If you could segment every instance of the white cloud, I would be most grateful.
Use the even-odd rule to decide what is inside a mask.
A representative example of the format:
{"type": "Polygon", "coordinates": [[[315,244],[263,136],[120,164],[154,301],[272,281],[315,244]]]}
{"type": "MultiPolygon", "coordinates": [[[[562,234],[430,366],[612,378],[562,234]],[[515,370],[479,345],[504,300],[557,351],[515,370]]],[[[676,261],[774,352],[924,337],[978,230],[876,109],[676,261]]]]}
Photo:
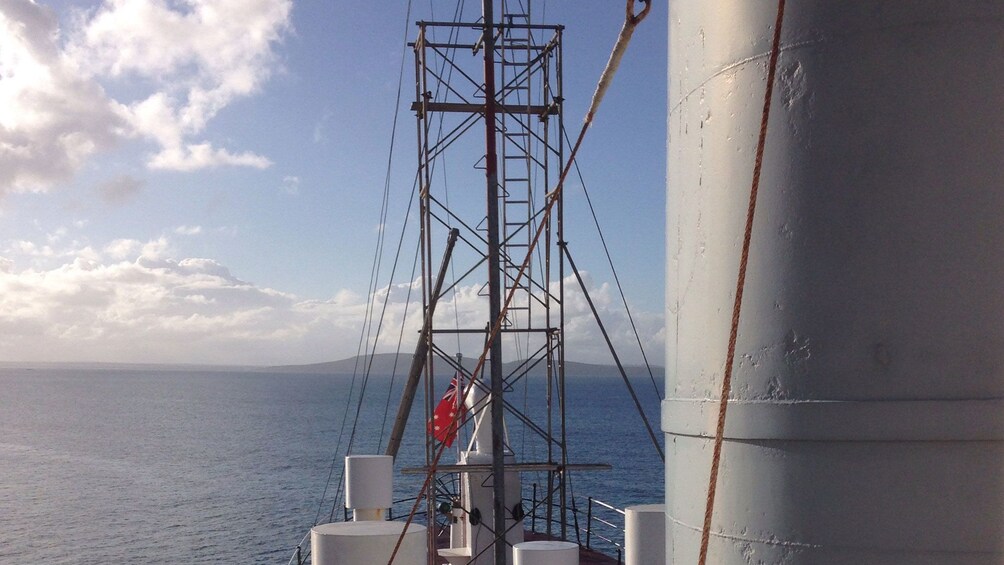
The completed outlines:
{"type": "Polygon", "coordinates": [[[234,166],[245,166],[260,169],[268,168],[272,164],[270,160],[262,156],[247,152],[236,154],[231,153],[225,149],[215,149],[208,142],[198,144],[189,144],[182,146],[167,146],[149,160],[148,165],[151,169],[172,170],[186,172],[227,165],[234,166]]]}
{"type": "Polygon", "coordinates": [[[175,228],[174,232],[179,235],[184,235],[188,236],[197,235],[202,233],[202,226],[191,226],[183,225],[175,228]]]}
{"type": "MultiPolygon", "coordinates": [[[[570,274],[565,280],[565,294],[566,352],[570,360],[592,363],[612,364],[613,360],[590,308],[574,276],[570,274]]],[[[583,280],[622,361],[630,364],[641,363],[642,358],[630,321],[614,288],[609,283],[595,284],[590,273],[582,271],[583,280]]],[[[482,284],[460,285],[439,300],[436,312],[436,323],[441,327],[455,327],[478,329],[485,327],[488,304],[482,284]]],[[[375,309],[378,313],[389,299],[384,327],[383,350],[396,346],[396,339],[401,330],[400,317],[404,310],[408,287],[412,287],[411,301],[419,300],[421,293],[421,282],[417,279],[411,283],[402,283],[378,289],[374,296],[375,309]]],[[[655,363],[661,363],[663,358],[665,333],[662,313],[633,309],[632,313],[647,357],[655,363]]],[[[481,353],[483,336],[478,334],[461,339],[463,353],[474,356],[481,353]]],[[[403,335],[412,337],[420,331],[421,319],[413,303],[403,335]]],[[[504,339],[507,360],[525,345],[512,343],[510,336],[504,339]]],[[[525,313],[513,310],[508,317],[523,327],[527,327],[525,313]]],[[[535,307],[534,326],[546,327],[542,309],[535,307]]],[[[513,302],[515,306],[525,305],[527,301],[525,295],[513,302]]],[[[552,293],[557,296],[557,282],[552,284],[552,293]]],[[[537,292],[537,297],[543,299],[543,292],[537,292]]]]}
{"type": "Polygon", "coordinates": [[[144,138],[158,145],[146,163],[150,168],[188,171],[219,166],[269,167],[270,160],[253,152],[216,147],[203,137],[210,121],[234,100],[255,94],[275,71],[276,57],[273,50],[290,28],[291,0],[107,0],[92,10],[77,10],[66,30],[61,28],[54,10],[27,0],[1,0],[0,5],[0,137],[0,195],[9,192],[44,191],[53,184],[69,179],[89,158],[127,138],[144,138]],[[102,86],[115,83],[115,92],[130,92],[131,99],[114,100],[102,86]]]}
{"type": "MultiPolygon", "coordinates": [[[[34,361],[98,361],[269,364],[318,362],[353,356],[367,306],[366,297],[341,289],[328,300],[302,299],[287,292],[254,284],[238,277],[226,266],[209,258],[179,257],[167,237],[152,240],[118,239],[98,247],[69,241],[62,248],[25,240],[5,243],[0,263],[0,359],[34,361]]],[[[399,334],[404,336],[402,351],[411,351],[421,323],[420,284],[416,281],[392,286],[378,291],[372,298],[377,316],[387,306],[378,352],[395,351],[399,334]],[[404,299],[411,286],[413,303],[406,305],[404,299]],[[402,315],[407,307],[409,316],[402,326],[402,315]]],[[[566,342],[568,359],[609,364],[610,356],[573,278],[566,280],[566,342]]],[[[479,292],[480,284],[461,286],[440,301],[436,321],[445,327],[484,328],[486,300],[479,292]]],[[[587,285],[622,358],[630,362],[640,359],[631,329],[609,285],[592,283],[586,273],[587,285]]],[[[634,312],[650,359],[657,363],[662,359],[663,326],[660,313],[634,312]]],[[[464,336],[461,350],[470,357],[480,354],[483,335],[464,336]]],[[[505,345],[509,358],[516,349],[507,335],[505,345]]]]}
{"type": "Polygon", "coordinates": [[[293,176],[287,176],[283,178],[282,187],[282,191],[287,194],[291,195],[295,195],[299,194],[300,181],[299,177],[293,176]]]}
{"type": "Polygon", "coordinates": [[[183,3],[173,3],[162,0],[107,0],[75,34],[67,52],[94,76],[137,77],[156,84],[156,90],[143,99],[129,104],[129,115],[138,134],[156,141],[162,148],[148,163],[152,168],[188,171],[221,165],[232,165],[265,168],[271,164],[267,158],[248,152],[233,153],[225,149],[215,148],[207,141],[189,142],[188,138],[202,133],[210,120],[235,99],[255,93],[270,76],[276,59],[272,49],[288,30],[291,0],[189,0],[183,3]]]}
{"type": "Polygon", "coordinates": [[[69,179],[88,157],[113,145],[126,127],[125,108],[108,98],[100,86],[82,75],[74,62],[63,54],[58,43],[59,33],[57,18],[52,10],[25,0],[7,0],[0,3],[0,108],[4,108],[0,115],[0,194],[7,192],[44,191],[50,184],[69,179]]]}
{"type": "Polygon", "coordinates": [[[232,275],[226,267],[210,259],[192,258],[176,260],[165,253],[170,244],[162,239],[145,243],[120,239],[106,246],[96,259],[81,255],[51,268],[15,270],[11,260],[4,259],[0,267],[0,355],[7,359],[177,361],[241,363],[243,355],[253,355],[247,362],[269,361],[254,350],[278,354],[284,346],[277,340],[303,338],[313,322],[296,311],[297,300],[289,294],[255,286],[232,275]],[[126,251],[132,251],[131,260],[120,259],[126,251]]]}
{"type": "Polygon", "coordinates": [[[66,227],[60,227],[52,232],[46,234],[46,239],[48,243],[52,244],[60,242],[67,234],[68,231],[66,227]]]}
{"type": "Polygon", "coordinates": [[[142,245],[141,241],[130,239],[117,239],[105,246],[104,251],[112,260],[121,260],[135,253],[142,245]]]}
{"type": "Polygon", "coordinates": [[[46,257],[50,257],[55,254],[52,248],[48,245],[44,245],[40,246],[31,241],[23,240],[16,240],[11,243],[10,250],[31,258],[46,257]]]}

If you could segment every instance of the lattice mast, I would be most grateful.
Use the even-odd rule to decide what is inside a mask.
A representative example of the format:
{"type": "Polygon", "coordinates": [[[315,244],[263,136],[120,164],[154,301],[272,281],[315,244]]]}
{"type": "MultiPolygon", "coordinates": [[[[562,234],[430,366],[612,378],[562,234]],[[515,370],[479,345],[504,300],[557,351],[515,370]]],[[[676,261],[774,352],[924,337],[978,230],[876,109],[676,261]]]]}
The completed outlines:
{"type": "MultiPolygon", "coordinates": [[[[457,279],[442,295],[476,282],[486,300],[485,316],[480,325],[452,323],[449,327],[437,318],[427,335],[426,398],[437,398],[436,365],[448,367],[445,372],[466,371],[453,357],[458,343],[480,352],[509,292],[515,295],[495,339],[491,343],[485,371],[491,385],[492,469],[495,499],[493,531],[504,530],[504,516],[513,509],[503,507],[506,446],[503,412],[510,412],[546,449],[547,488],[546,525],[551,534],[553,513],[558,510],[564,538],[566,487],[563,467],[567,460],[564,426],[563,315],[563,260],[553,247],[561,240],[562,204],[560,200],[519,283],[516,279],[542,215],[548,188],[557,180],[563,160],[561,70],[561,26],[532,24],[529,4],[503,1],[498,19],[491,0],[483,0],[481,22],[418,22],[418,36],[415,42],[416,98],[412,107],[417,115],[423,295],[426,308],[433,300],[433,269],[442,253],[441,244],[448,229],[459,228],[462,234],[453,261],[457,279]],[[453,195],[446,195],[447,154],[459,153],[454,142],[483,123],[484,151],[473,167],[483,173],[484,191],[480,210],[463,202],[477,189],[473,179],[451,180],[453,195]],[[538,366],[545,367],[545,384],[532,383],[536,394],[547,395],[545,414],[526,414],[503,395],[538,366]],[[503,368],[503,340],[516,361],[508,371],[503,368]],[[474,68],[472,54],[480,55],[480,73],[474,68]],[[459,184],[466,194],[456,193],[459,184]]],[[[495,563],[506,563],[505,542],[495,543],[495,563]]],[[[430,515],[435,503],[435,493],[428,492],[430,515]]],[[[427,463],[431,463],[433,444],[427,445],[427,463]]]]}

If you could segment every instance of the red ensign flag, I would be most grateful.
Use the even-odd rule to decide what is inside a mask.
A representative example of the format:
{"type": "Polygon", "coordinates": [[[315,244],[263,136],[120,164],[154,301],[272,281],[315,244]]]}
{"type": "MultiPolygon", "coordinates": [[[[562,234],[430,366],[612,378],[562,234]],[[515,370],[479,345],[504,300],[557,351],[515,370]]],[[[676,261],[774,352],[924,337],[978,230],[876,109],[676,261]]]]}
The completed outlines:
{"type": "Polygon", "coordinates": [[[460,417],[455,419],[458,408],[458,381],[455,376],[451,381],[443,397],[435,408],[432,421],[428,423],[428,431],[439,441],[450,447],[456,438],[459,422],[462,418],[462,407],[460,417]]]}

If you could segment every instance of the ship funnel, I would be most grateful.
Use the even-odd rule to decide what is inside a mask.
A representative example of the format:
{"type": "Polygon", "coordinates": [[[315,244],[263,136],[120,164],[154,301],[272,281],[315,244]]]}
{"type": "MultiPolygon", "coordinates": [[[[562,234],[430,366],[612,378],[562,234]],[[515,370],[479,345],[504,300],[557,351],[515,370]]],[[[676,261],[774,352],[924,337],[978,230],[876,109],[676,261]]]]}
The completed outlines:
{"type": "MultiPolygon", "coordinates": [[[[812,565],[861,564],[987,565],[1004,563],[1004,112],[1004,3],[979,0],[791,0],[785,6],[743,297],[707,563],[812,565]]],[[[680,0],[668,3],[669,68],[667,205],[666,390],[661,423],[666,435],[666,516],[668,564],[697,564],[751,186],[779,1],[680,0]]]]}

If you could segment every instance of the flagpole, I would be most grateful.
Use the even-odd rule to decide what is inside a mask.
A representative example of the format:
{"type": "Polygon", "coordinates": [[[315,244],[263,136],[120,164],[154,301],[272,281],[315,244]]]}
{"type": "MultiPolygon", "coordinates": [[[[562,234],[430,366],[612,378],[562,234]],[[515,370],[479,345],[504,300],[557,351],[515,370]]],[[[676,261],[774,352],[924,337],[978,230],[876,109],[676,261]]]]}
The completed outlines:
{"type": "MultiPolygon", "coordinates": [[[[457,380],[456,414],[462,414],[463,402],[461,391],[466,390],[465,380],[462,363],[463,357],[463,353],[459,352],[456,354],[457,366],[456,376],[457,380]]],[[[464,441],[460,434],[460,424],[464,418],[457,418],[457,460],[459,463],[464,441]]]]}

